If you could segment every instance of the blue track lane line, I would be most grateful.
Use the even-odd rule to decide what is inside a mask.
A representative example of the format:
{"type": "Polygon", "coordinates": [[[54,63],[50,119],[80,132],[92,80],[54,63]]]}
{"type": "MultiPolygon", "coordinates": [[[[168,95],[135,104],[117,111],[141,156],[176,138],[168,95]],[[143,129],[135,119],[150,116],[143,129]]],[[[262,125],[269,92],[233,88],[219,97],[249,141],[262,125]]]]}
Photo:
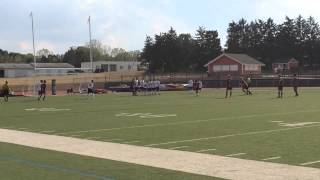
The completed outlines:
{"type": "Polygon", "coordinates": [[[102,176],[98,175],[94,173],[82,171],[80,170],[67,168],[53,165],[51,165],[36,161],[27,160],[14,157],[4,156],[0,156],[0,160],[3,161],[9,161],[25,165],[31,166],[48,170],[61,172],[71,174],[79,175],[85,177],[89,177],[102,180],[115,180],[114,178],[102,176]]]}

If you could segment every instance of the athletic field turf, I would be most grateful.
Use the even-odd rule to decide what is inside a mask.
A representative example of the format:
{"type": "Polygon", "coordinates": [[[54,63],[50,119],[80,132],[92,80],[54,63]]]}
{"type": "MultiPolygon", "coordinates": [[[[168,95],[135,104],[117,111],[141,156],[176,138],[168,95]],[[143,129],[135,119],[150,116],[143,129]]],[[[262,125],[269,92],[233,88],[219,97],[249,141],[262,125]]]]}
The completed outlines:
{"type": "MultiPolygon", "coordinates": [[[[224,90],[206,90],[197,98],[189,92],[169,92],[163,93],[159,96],[145,96],[133,97],[128,94],[111,94],[98,96],[94,99],[84,96],[49,97],[46,102],[39,102],[32,98],[11,98],[9,103],[0,103],[0,128],[80,138],[93,140],[177,150],[204,153],[260,161],[264,161],[308,167],[320,168],[320,108],[320,89],[302,89],[300,98],[293,97],[293,92],[288,88],[283,99],[277,99],[275,89],[257,89],[252,96],[246,96],[236,89],[232,98],[224,99],[224,90]]],[[[129,179],[135,180],[152,179],[216,179],[214,178],[130,164],[38,149],[1,143],[0,148],[0,176],[9,179],[31,179],[35,180],[50,179],[129,179]]]]}

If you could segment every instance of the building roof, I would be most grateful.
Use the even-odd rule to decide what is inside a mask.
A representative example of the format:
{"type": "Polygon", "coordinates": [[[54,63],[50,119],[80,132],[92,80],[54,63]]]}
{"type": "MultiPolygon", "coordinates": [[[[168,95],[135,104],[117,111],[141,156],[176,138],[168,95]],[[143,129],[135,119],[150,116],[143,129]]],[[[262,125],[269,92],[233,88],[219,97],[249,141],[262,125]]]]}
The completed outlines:
{"type": "Polygon", "coordinates": [[[33,69],[33,66],[29,65],[31,64],[21,63],[0,63],[0,69],[33,69]]]}
{"type": "Polygon", "coordinates": [[[289,63],[287,62],[294,60],[292,61],[300,62],[294,58],[283,58],[275,60],[274,64],[281,63],[289,63]]]}
{"type": "MultiPolygon", "coordinates": [[[[36,66],[38,68],[74,68],[74,66],[70,64],[66,63],[37,63],[36,66]]],[[[31,63],[32,67],[35,67],[34,63],[31,63]]]]}
{"type": "Polygon", "coordinates": [[[265,64],[245,54],[237,54],[229,53],[225,53],[223,54],[211,61],[206,64],[205,67],[208,67],[208,65],[220,59],[221,57],[226,56],[235,61],[239,62],[241,64],[249,64],[260,65],[264,66],[265,64]]]}

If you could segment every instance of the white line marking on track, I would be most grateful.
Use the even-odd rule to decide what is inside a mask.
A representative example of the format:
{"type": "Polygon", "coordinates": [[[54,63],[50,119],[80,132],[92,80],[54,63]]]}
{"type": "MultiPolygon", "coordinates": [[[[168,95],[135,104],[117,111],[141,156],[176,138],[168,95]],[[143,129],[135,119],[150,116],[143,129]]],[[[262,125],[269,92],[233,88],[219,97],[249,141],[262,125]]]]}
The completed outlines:
{"type": "Polygon", "coordinates": [[[174,144],[181,143],[190,142],[199,141],[215,139],[221,139],[231,137],[241,136],[252,135],[262,134],[269,133],[279,132],[283,131],[287,131],[291,130],[307,128],[320,127],[320,125],[314,125],[312,126],[307,126],[291,128],[287,128],[272,130],[256,131],[244,133],[233,134],[218,136],[211,137],[207,137],[195,139],[190,139],[177,141],[163,142],[165,143],[152,144],[146,145],[144,146],[150,147],[162,145],[174,144]]]}
{"type": "Polygon", "coordinates": [[[320,160],[318,161],[309,162],[301,164],[299,165],[305,166],[315,164],[320,163],[320,160]]]}
{"type": "Polygon", "coordinates": [[[243,119],[259,117],[270,116],[276,116],[294,114],[305,113],[320,112],[320,110],[310,110],[308,111],[298,111],[283,113],[278,113],[258,114],[252,115],[238,116],[226,117],[214,118],[203,120],[195,120],[178,122],[168,123],[148,124],[136,126],[131,126],[114,128],[104,129],[87,130],[83,131],[77,131],[69,132],[59,133],[56,135],[66,135],[76,133],[86,133],[93,132],[110,131],[117,130],[132,129],[139,128],[154,127],[169,126],[187,124],[193,124],[205,122],[215,121],[224,120],[243,119]]]}
{"type": "Polygon", "coordinates": [[[273,157],[262,159],[262,161],[267,161],[281,159],[281,157],[279,156],[277,157],[273,157]]]}
{"type": "Polygon", "coordinates": [[[123,142],[123,144],[132,144],[142,142],[140,141],[130,141],[126,142],[123,142]]]}
{"type": "Polygon", "coordinates": [[[181,147],[177,147],[169,148],[170,150],[174,150],[187,148],[190,146],[179,146],[181,147]]]}
{"type": "Polygon", "coordinates": [[[195,151],[198,153],[200,153],[212,151],[216,151],[216,149],[207,149],[203,150],[195,151]]]}
{"type": "Polygon", "coordinates": [[[248,153],[237,153],[235,154],[225,155],[229,157],[233,157],[245,155],[248,153]]]}

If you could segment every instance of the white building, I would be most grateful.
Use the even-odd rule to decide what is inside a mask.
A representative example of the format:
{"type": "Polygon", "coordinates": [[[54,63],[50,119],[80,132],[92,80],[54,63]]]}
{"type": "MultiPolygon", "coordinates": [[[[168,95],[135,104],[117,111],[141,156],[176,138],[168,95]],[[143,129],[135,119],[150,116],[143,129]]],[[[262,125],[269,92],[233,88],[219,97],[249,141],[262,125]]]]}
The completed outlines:
{"type": "Polygon", "coordinates": [[[21,77],[32,76],[34,73],[34,69],[32,65],[30,64],[21,64],[5,63],[1,63],[0,66],[0,78],[8,78],[21,77]]]}
{"type": "Polygon", "coordinates": [[[75,67],[67,63],[37,63],[37,68],[41,68],[35,71],[35,68],[33,63],[29,64],[23,63],[0,63],[0,78],[8,78],[23,77],[27,77],[34,76],[36,71],[37,76],[38,75],[48,76],[55,75],[67,75],[70,68],[74,68],[75,67]]]}
{"type": "MultiPolygon", "coordinates": [[[[66,75],[69,73],[67,72],[73,71],[74,66],[70,64],[66,63],[37,63],[36,66],[37,69],[36,70],[37,75],[49,76],[54,75],[52,76],[59,75],[66,75]]],[[[34,69],[34,63],[31,63],[31,64],[34,69]]]]}
{"type": "MultiPolygon", "coordinates": [[[[140,62],[136,61],[96,61],[94,62],[93,63],[93,70],[97,72],[121,72],[134,71],[138,71],[138,68],[140,64],[140,62]]],[[[90,69],[91,67],[91,62],[82,62],[81,64],[81,68],[86,69],[90,69]]],[[[84,70],[87,71],[91,71],[89,70],[84,70]]]]}

